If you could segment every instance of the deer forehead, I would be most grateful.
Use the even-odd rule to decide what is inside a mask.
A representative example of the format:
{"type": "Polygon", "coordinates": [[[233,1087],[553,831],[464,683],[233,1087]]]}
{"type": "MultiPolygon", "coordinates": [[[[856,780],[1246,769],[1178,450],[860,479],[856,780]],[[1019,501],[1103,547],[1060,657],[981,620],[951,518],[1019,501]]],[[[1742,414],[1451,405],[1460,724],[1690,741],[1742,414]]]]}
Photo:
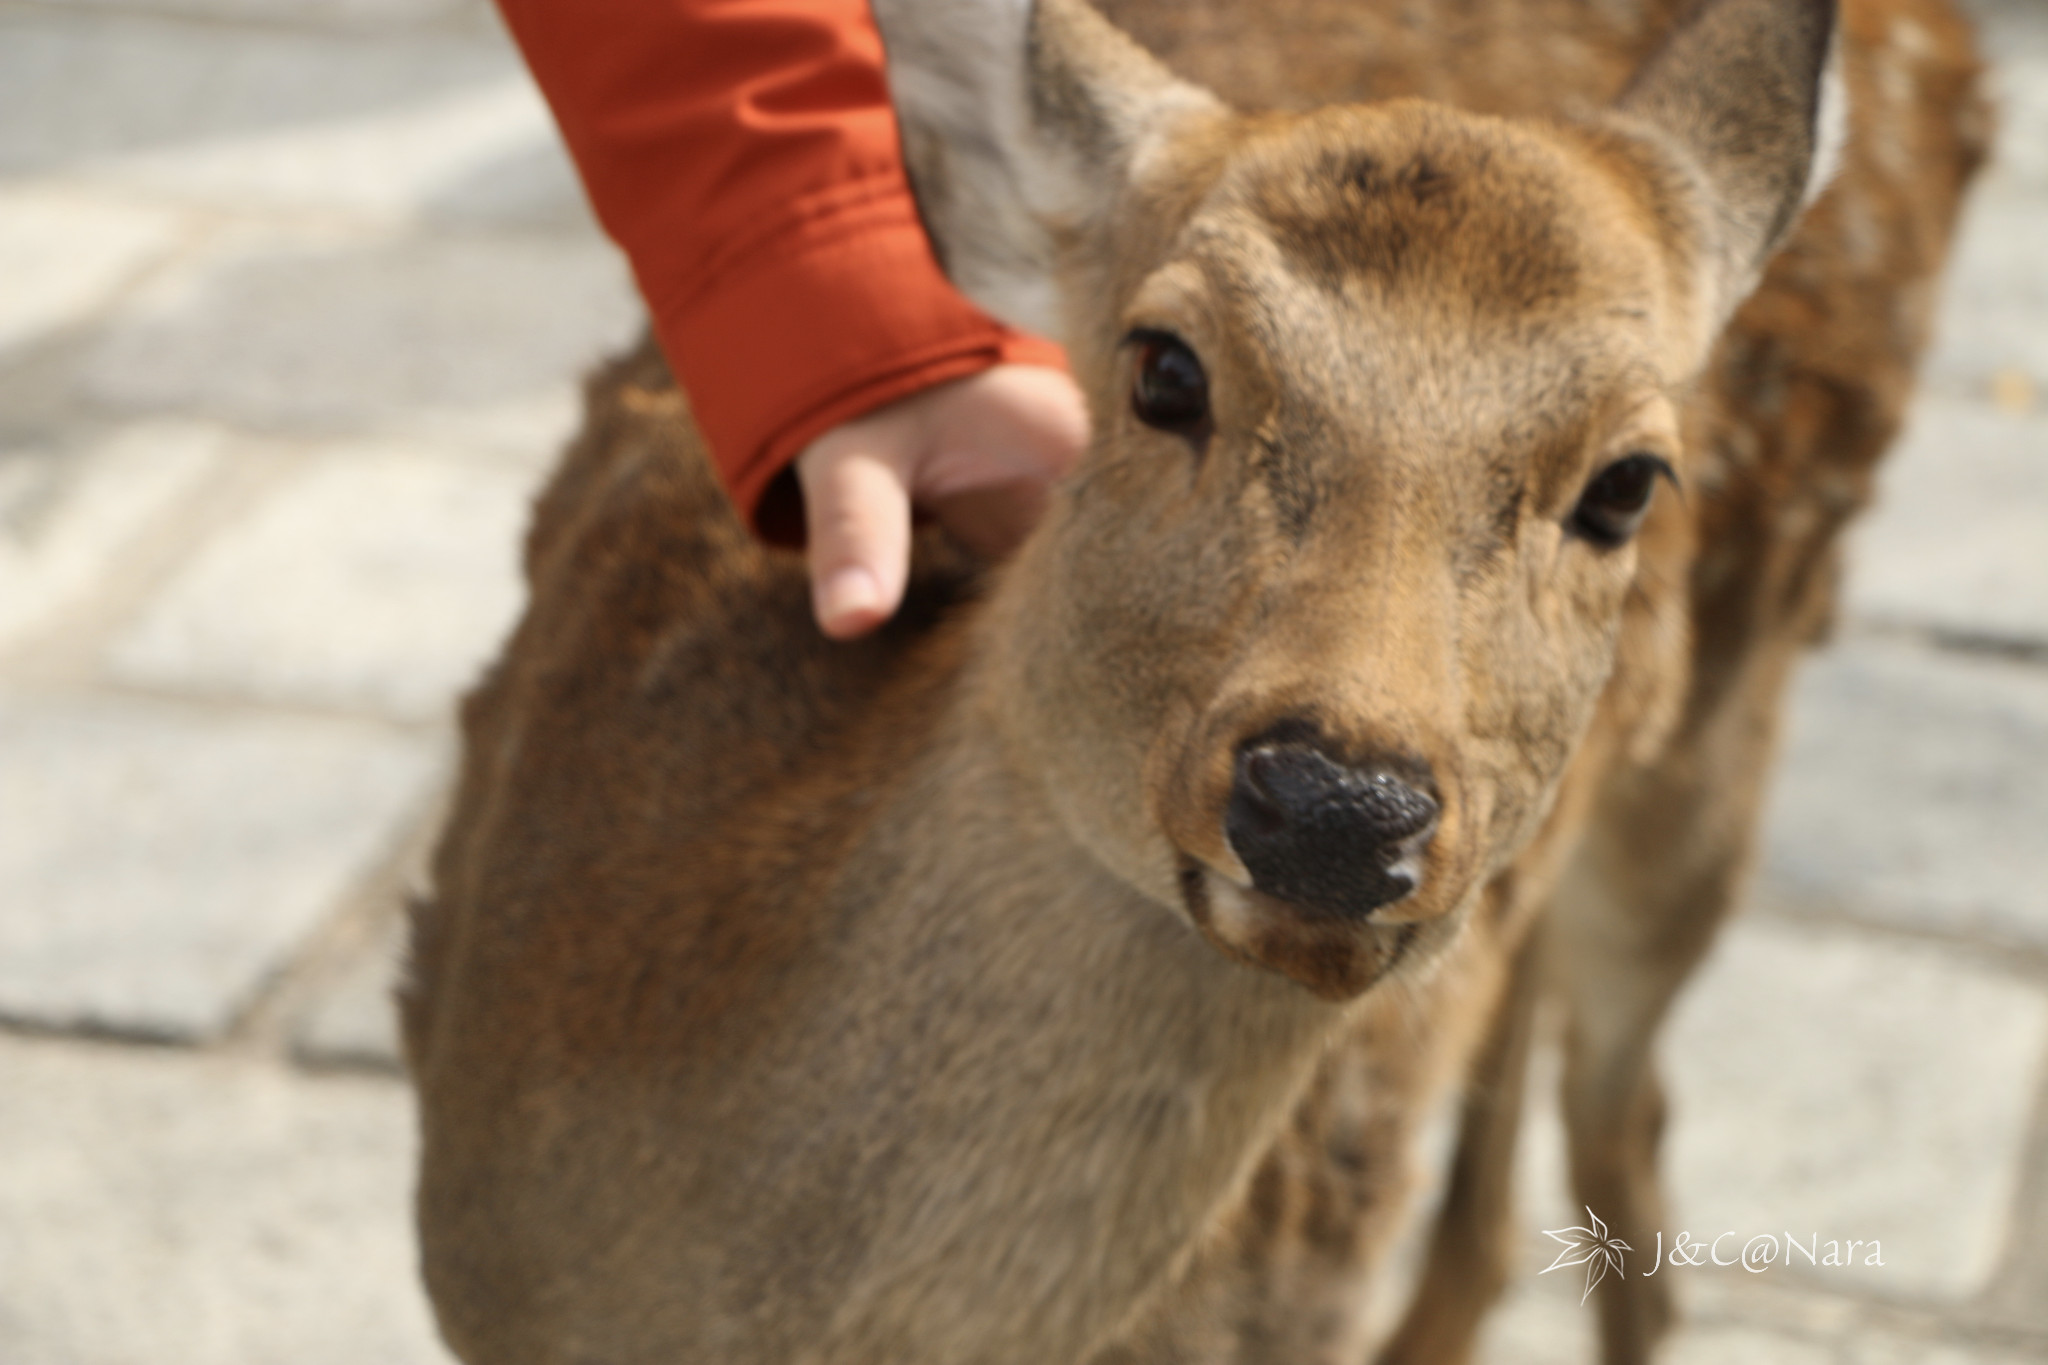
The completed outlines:
{"type": "Polygon", "coordinates": [[[1585,311],[1620,299],[1648,307],[1656,295],[1663,263],[1652,216],[1616,175],[1570,128],[1479,116],[1422,101],[1403,100],[1252,120],[1208,202],[1236,205],[1260,220],[1299,272],[1383,303],[1509,317],[1585,311]]]}
{"type": "Polygon", "coordinates": [[[1682,376],[1693,361],[1670,344],[1691,325],[1672,302],[1690,303],[1674,248],[1660,236],[1658,215],[1615,168],[1570,128],[1522,124],[1406,101],[1239,119],[1233,136],[1203,138],[1218,166],[1200,171],[1184,161],[1174,174],[1206,182],[1163,251],[1141,249],[1143,281],[1131,293],[1125,322],[1171,323],[1173,313],[1196,314],[1219,330],[1242,332],[1248,353],[1231,358],[1256,363],[1274,358],[1290,369],[1321,349],[1376,352],[1388,364],[1407,360],[1427,374],[1399,376],[1402,385],[1464,369],[1477,378],[1484,352],[1509,368],[1541,358],[1583,372],[1604,352],[1625,365],[1646,358],[1666,382],[1682,376]]]}
{"type": "MultiPolygon", "coordinates": [[[[1215,195],[1191,218],[1166,262],[1137,285],[1119,323],[1123,328],[1173,330],[1192,342],[1209,368],[1220,430],[1258,446],[1257,465],[1329,513],[1345,506],[1341,485],[1351,485],[1381,505],[1426,496],[1460,502],[1502,494],[1545,508],[1565,499],[1608,448],[1646,442],[1675,459],[1675,435],[1652,303],[1629,269],[1606,269],[1604,285],[1573,263],[1573,285],[1513,306],[1483,272],[1446,288],[1423,272],[1389,283],[1383,229],[1344,202],[1341,188],[1321,208],[1319,257],[1305,259],[1290,231],[1276,231],[1264,184],[1215,195]]],[[[1568,257],[1600,247],[1561,246],[1555,219],[1534,225],[1528,250],[1568,257]]],[[[1291,212],[1317,192],[1288,182],[1280,192],[1291,212]]],[[[1431,230],[1440,239],[1466,230],[1455,217],[1431,230]]],[[[1498,527],[1497,509],[1488,509],[1484,524],[1498,527]]]]}

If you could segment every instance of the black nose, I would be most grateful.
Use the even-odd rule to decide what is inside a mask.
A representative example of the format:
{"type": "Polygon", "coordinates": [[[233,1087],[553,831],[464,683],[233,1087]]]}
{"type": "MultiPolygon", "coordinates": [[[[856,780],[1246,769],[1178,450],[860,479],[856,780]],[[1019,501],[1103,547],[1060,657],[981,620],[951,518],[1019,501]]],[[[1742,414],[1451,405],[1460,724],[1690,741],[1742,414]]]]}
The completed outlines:
{"type": "Polygon", "coordinates": [[[1260,891],[1309,907],[1344,916],[1361,916],[1414,891],[1419,873],[1419,857],[1441,813],[1437,799],[1383,767],[1355,768],[1337,763],[1316,748],[1298,742],[1249,745],[1239,753],[1225,820],[1228,840],[1260,891]]]}

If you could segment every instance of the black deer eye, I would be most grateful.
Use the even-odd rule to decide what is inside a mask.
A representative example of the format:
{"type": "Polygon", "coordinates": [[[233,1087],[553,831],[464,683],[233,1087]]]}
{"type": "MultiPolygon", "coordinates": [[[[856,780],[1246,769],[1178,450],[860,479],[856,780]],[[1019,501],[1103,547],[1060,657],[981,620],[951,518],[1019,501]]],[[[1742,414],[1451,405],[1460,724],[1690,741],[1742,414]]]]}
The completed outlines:
{"type": "Polygon", "coordinates": [[[1138,347],[1137,366],[1132,396],[1133,411],[1140,421],[1157,429],[1179,435],[1200,447],[1211,430],[1207,376],[1199,360],[1185,343],[1171,334],[1154,331],[1135,331],[1129,339],[1138,347]]]}
{"type": "Polygon", "coordinates": [[[1600,548],[1619,547],[1636,533],[1647,513],[1659,477],[1678,482],[1670,464],[1659,456],[1638,451],[1615,461],[1593,477],[1586,486],[1570,518],[1571,529],[1600,548]]]}

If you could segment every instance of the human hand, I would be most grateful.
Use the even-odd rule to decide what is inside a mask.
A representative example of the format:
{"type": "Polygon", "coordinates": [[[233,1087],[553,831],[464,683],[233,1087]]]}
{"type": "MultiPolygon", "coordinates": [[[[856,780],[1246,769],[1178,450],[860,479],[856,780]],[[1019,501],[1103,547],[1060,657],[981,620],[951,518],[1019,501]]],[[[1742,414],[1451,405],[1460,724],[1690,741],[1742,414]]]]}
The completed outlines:
{"type": "Polygon", "coordinates": [[[804,499],[814,612],[823,633],[836,639],[853,639],[886,621],[900,605],[907,579],[912,505],[931,513],[947,530],[976,552],[995,557],[1013,548],[1043,513],[1048,486],[1076,463],[1088,440],[1088,417],[1080,391],[1064,371],[1032,365],[1005,364],[921,391],[833,428],[810,443],[794,463],[804,499]]]}

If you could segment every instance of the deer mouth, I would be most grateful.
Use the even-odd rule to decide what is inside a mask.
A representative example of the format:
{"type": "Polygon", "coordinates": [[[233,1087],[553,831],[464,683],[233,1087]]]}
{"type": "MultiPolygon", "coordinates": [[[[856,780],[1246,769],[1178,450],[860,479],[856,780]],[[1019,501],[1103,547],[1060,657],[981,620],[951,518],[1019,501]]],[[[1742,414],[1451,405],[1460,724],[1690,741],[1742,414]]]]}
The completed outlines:
{"type": "Polygon", "coordinates": [[[1225,956],[1286,976],[1324,1000],[1351,1000],[1416,958],[1432,924],[1422,919],[1369,917],[1326,906],[1287,899],[1235,881],[1190,856],[1182,859],[1178,880],[1184,909],[1199,931],[1225,956]]]}
{"type": "Polygon", "coordinates": [[[1219,699],[1162,735],[1153,772],[1154,817],[1172,849],[1182,911],[1213,947],[1234,959],[1282,974],[1323,999],[1350,1000],[1389,974],[1424,957],[1462,893],[1465,820],[1457,769],[1417,726],[1333,721],[1296,695],[1247,692],[1219,699]]]}

